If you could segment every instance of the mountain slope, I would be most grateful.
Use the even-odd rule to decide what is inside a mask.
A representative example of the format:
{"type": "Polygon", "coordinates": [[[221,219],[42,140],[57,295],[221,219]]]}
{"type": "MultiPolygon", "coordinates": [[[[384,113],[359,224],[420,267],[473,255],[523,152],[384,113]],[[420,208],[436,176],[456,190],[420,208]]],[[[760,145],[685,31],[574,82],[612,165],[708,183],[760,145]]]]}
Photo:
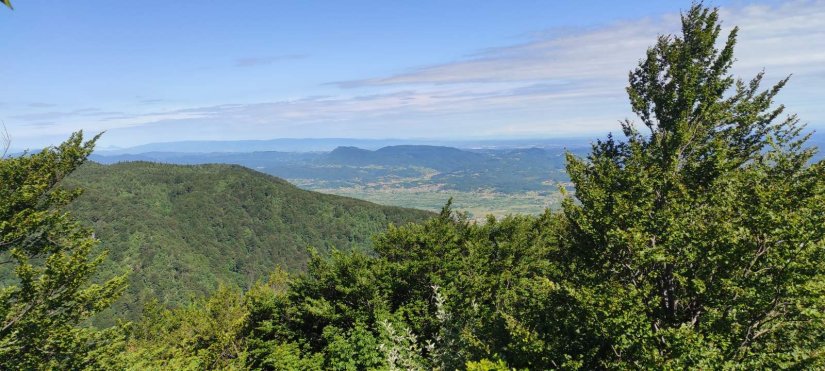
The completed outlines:
{"type": "Polygon", "coordinates": [[[359,200],[301,190],[283,180],[235,165],[208,165],[186,166],[138,162],[111,165],[87,164],[66,180],[66,187],[81,187],[86,191],[72,206],[73,214],[94,228],[102,246],[111,251],[100,272],[104,276],[131,271],[128,291],[112,310],[98,319],[98,323],[108,323],[112,314],[124,314],[130,317],[138,313],[145,301],[153,298],[170,305],[185,303],[193,296],[211,292],[220,282],[246,287],[256,280],[263,278],[278,265],[290,270],[300,269],[309,257],[305,249],[310,245],[323,253],[331,248],[348,249],[369,249],[371,235],[384,229],[390,223],[401,224],[426,218],[431,214],[423,211],[381,206],[359,200]]]}

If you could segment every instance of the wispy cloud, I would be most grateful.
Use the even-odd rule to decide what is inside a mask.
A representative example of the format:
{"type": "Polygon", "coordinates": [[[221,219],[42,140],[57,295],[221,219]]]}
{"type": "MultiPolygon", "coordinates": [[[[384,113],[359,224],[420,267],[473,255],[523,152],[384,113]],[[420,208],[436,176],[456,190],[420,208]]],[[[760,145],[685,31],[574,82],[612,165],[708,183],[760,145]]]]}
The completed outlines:
{"type": "MultiPolygon", "coordinates": [[[[163,140],[196,139],[341,136],[382,137],[517,136],[603,133],[616,130],[618,120],[630,115],[624,90],[628,73],[660,35],[679,32],[679,14],[666,14],[657,17],[622,21],[596,28],[533,33],[526,42],[481,50],[453,62],[418,67],[399,73],[357,80],[333,83],[330,94],[248,104],[234,104],[101,115],[95,118],[97,127],[111,129],[107,137],[116,142],[156,141],[161,132],[163,140]]],[[[747,78],[764,68],[769,78],[775,81],[791,73],[795,76],[779,99],[805,120],[825,125],[825,106],[821,101],[825,79],[825,0],[788,2],[773,6],[751,5],[722,8],[725,33],[736,24],[741,28],[734,73],[747,78]]],[[[237,59],[236,67],[249,67],[305,57],[301,54],[237,59]]],[[[89,118],[96,114],[74,112],[36,113],[17,118],[34,122],[47,122],[71,115],[89,118]]]]}
{"type": "Polygon", "coordinates": [[[34,103],[29,103],[27,106],[31,108],[48,108],[54,107],[58,106],[56,104],[37,102],[32,102],[34,103]]]}
{"type": "Polygon", "coordinates": [[[256,57],[250,57],[240,58],[235,61],[235,67],[249,67],[265,65],[269,65],[278,62],[288,60],[292,60],[303,59],[308,56],[301,54],[287,54],[283,55],[270,56],[256,57]]]}
{"type": "MultiPolygon", "coordinates": [[[[567,81],[572,88],[580,81],[600,81],[611,82],[624,79],[628,70],[636,63],[658,34],[671,34],[678,31],[679,21],[677,14],[670,14],[655,18],[621,22],[600,28],[562,34],[555,32],[537,34],[535,39],[525,43],[482,50],[465,59],[447,63],[422,67],[398,74],[336,83],[344,88],[409,85],[508,82],[533,82],[547,80],[567,81]]],[[[741,28],[737,56],[740,61],[737,65],[740,70],[766,67],[782,71],[792,70],[796,73],[822,73],[825,69],[825,28],[822,23],[825,18],[825,1],[793,1],[777,6],[752,5],[735,8],[722,8],[722,18],[727,31],[736,24],[741,28]]]]}
{"type": "Polygon", "coordinates": [[[54,120],[71,118],[76,117],[87,117],[104,116],[118,114],[122,112],[108,111],[104,111],[99,108],[83,108],[70,111],[54,111],[30,113],[11,116],[12,119],[21,120],[29,123],[38,122],[45,120],[54,120]]]}
{"type": "Polygon", "coordinates": [[[58,125],[58,123],[54,121],[41,121],[39,122],[35,122],[27,123],[26,126],[40,128],[45,128],[52,127],[56,125],[58,125]]]}

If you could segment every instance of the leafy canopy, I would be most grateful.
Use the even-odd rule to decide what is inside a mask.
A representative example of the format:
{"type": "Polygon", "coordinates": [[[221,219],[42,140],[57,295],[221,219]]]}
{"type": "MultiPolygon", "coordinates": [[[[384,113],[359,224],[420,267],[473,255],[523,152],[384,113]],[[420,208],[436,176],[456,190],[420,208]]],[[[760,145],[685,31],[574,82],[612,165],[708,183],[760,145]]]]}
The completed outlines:
{"type": "Polygon", "coordinates": [[[528,369],[825,369],[825,162],[814,162],[798,119],[773,102],[787,79],[761,90],[762,73],[747,82],[730,76],[737,30],[733,30],[717,49],[721,31],[717,10],[696,4],[683,14],[681,36],[661,36],[629,76],[628,95],[640,125],[628,120],[621,126],[626,139],[597,141],[587,159],[568,155],[567,169],[575,189],[560,211],[537,216],[511,216],[475,224],[446,206],[440,215],[422,223],[392,226],[373,240],[374,252],[332,250],[328,259],[311,250],[305,273],[290,275],[279,270],[244,293],[223,286],[212,296],[172,310],[152,304],[125,339],[91,332],[73,325],[110,301],[121,287],[119,277],[101,286],[83,286],[99,258],[88,260],[92,238],[60,209],[77,194],[56,187],[62,177],[80,164],[91,149],[76,135],[61,148],[3,161],[0,166],[3,183],[0,208],[3,249],[16,265],[20,283],[4,288],[1,313],[10,331],[0,334],[0,356],[17,364],[69,368],[85,367],[206,369],[219,368],[292,369],[460,369],[483,370],[528,369]],[[112,349],[127,349],[115,357],[112,349]]]}
{"type": "Polygon", "coordinates": [[[682,36],[662,36],[630,75],[628,91],[632,107],[643,128],[628,120],[621,125],[627,141],[608,140],[597,142],[587,160],[569,156],[567,169],[577,192],[563,206],[571,227],[565,246],[571,284],[587,287],[593,291],[581,299],[597,324],[602,342],[594,353],[606,359],[601,365],[624,367],[632,365],[714,368],[720,365],[783,366],[819,357],[822,344],[823,237],[825,233],[825,204],[823,200],[824,163],[809,164],[815,150],[803,147],[806,139],[795,115],[780,119],[785,107],[772,104],[787,78],[761,91],[762,73],[747,82],[729,75],[738,29],[731,31],[721,48],[715,47],[721,31],[717,10],[695,5],[682,16],[682,36]]]}
{"type": "Polygon", "coordinates": [[[88,283],[105,255],[93,255],[92,248],[98,243],[92,232],[78,224],[64,209],[81,192],[64,190],[60,185],[64,177],[81,165],[92,151],[96,137],[84,143],[82,133],[77,133],[57,148],[48,148],[38,153],[0,159],[0,257],[2,265],[13,265],[13,279],[4,283],[0,291],[0,363],[26,369],[45,368],[86,368],[103,361],[96,356],[111,350],[117,343],[117,327],[100,333],[79,325],[86,319],[105,308],[120,295],[125,286],[125,276],[117,276],[97,285],[88,283]]]}

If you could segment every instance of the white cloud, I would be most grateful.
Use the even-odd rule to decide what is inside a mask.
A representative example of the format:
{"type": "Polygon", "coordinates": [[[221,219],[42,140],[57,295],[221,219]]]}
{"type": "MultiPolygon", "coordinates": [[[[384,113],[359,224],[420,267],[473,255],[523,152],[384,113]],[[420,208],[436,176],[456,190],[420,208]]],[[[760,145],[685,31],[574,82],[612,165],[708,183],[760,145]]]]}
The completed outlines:
{"type": "MultiPolygon", "coordinates": [[[[91,127],[112,129],[107,136],[117,145],[137,140],[150,141],[191,139],[358,136],[365,137],[514,136],[601,133],[618,130],[617,121],[630,115],[624,91],[628,74],[659,34],[678,33],[680,24],[679,14],[667,14],[654,18],[627,20],[596,28],[539,34],[527,42],[483,50],[461,60],[416,68],[402,73],[334,84],[340,88],[331,95],[262,103],[227,105],[117,115],[105,118],[91,127]]],[[[825,0],[785,2],[775,6],[746,5],[721,9],[721,17],[726,33],[734,24],[740,27],[734,73],[747,78],[764,68],[769,81],[775,81],[791,73],[795,76],[779,99],[806,121],[825,125],[825,106],[822,101],[825,78],[825,0]]],[[[266,64],[271,58],[238,60],[239,65],[266,64]]]]}
{"type": "MultiPolygon", "coordinates": [[[[507,82],[528,82],[545,80],[582,81],[599,81],[612,82],[617,80],[624,81],[628,70],[634,67],[659,34],[673,34],[679,31],[679,15],[669,14],[658,18],[619,22],[605,27],[562,35],[544,36],[523,44],[485,50],[466,60],[419,68],[407,73],[338,83],[343,87],[377,86],[419,84],[441,84],[507,82]]],[[[736,51],[739,69],[765,67],[783,70],[793,69],[797,73],[823,73],[825,67],[825,1],[795,1],[776,6],[752,5],[735,8],[724,8],[720,11],[725,34],[735,25],[741,28],[736,51]]]]}

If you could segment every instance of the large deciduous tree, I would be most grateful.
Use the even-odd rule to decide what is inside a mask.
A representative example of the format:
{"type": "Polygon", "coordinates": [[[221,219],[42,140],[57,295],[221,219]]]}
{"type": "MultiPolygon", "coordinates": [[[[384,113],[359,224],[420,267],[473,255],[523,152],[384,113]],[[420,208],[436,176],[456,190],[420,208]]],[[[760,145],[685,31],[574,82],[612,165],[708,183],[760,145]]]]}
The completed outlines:
{"type": "Polygon", "coordinates": [[[762,72],[747,82],[730,76],[737,31],[735,27],[717,47],[721,31],[717,10],[695,5],[682,16],[682,36],[661,36],[630,76],[627,91],[640,125],[628,120],[621,125],[627,140],[609,139],[597,142],[587,160],[568,155],[568,170],[576,192],[563,206],[571,226],[566,248],[571,284],[588,288],[576,294],[583,307],[587,307],[597,334],[590,358],[603,367],[659,367],[782,366],[821,363],[823,341],[825,201],[825,164],[810,162],[814,151],[803,146],[807,138],[794,115],[783,115],[783,106],[774,104],[774,98],[787,82],[787,78],[762,91],[762,72]]]}
{"type": "Polygon", "coordinates": [[[125,285],[125,276],[114,277],[101,284],[89,284],[104,256],[91,251],[97,242],[92,232],[78,223],[64,210],[65,206],[79,195],[81,191],[61,189],[61,181],[83,163],[92,151],[96,138],[83,143],[82,133],[77,133],[58,147],[46,149],[38,153],[0,159],[0,257],[4,270],[13,267],[13,279],[0,286],[0,364],[27,369],[55,368],[72,369],[88,367],[110,359],[112,346],[117,345],[116,329],[100,332],[79,325],[86,319],[105,308],[120,295],[125,285]]]}

